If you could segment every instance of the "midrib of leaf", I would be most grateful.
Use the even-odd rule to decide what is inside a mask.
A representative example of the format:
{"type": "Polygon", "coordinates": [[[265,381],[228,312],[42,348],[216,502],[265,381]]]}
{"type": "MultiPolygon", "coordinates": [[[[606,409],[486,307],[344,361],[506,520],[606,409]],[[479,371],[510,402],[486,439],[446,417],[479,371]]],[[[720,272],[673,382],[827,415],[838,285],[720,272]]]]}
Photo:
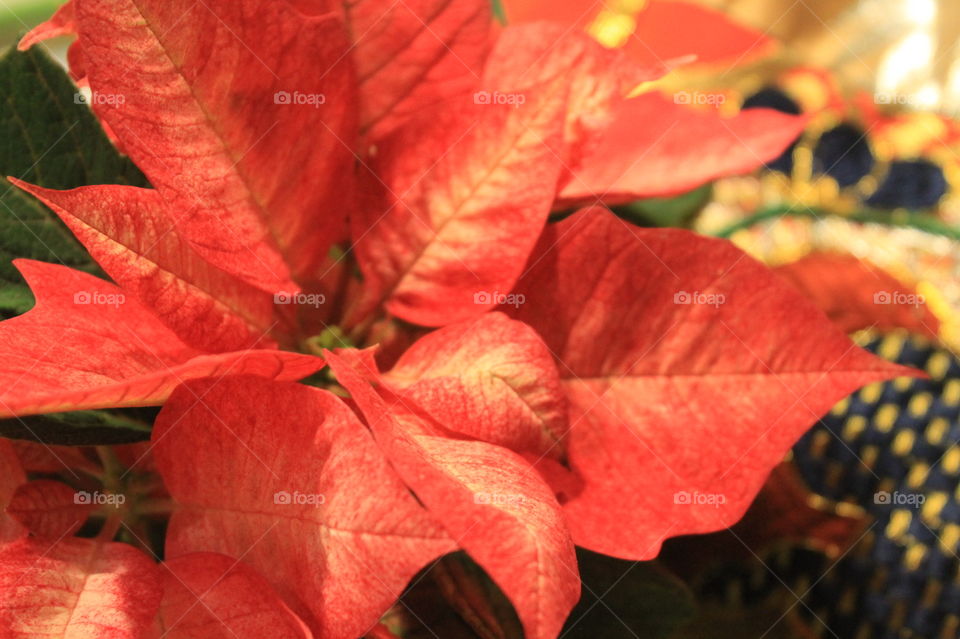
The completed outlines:
{"type": "MultiPolygon", "coordinates": [[[[16,109],[12,93],[9,93],[5,101],[11,115],[14,120],[19,126],[21,130],[23,139],[29,149],[31,158],[34,162],[32,169],[37,172],[38,178],[42,178],[39,167],[36,166],[39,160],[39,157],[35,149],[33,148],[32,141],[28,134],[28,129],[16,109]]],[[[9,188],[12,189],[11,185],[9,188]]]]}
{"type": "MultiPolygon", "coordinates": [[[[454,206],[452,211],[441,222],[437,227],[431,240],[425,243],[397,276],[392,283],[380,296],[378,305],[388,299],[424,256],[427,250],[437,242],[439,237],[451,222],[459,217],[460,212],[480,189],[503,164],[508,156],[515,151],[520,140],[531,132],[528,127],[520,127],[521,131],[512,140],[503,153],[499,155],[480,179],[476,181],[467,194],[454,206]]],[[[530,115],[529,122],[537,120],[550,100],[541,99],[535,111],[530,115]]],[[[474,123],[461,139],[470,133],[478,125],[474,123]]],[[[557,81],[553,77],[550,81],[557,81]]]]}
{"type": "MultiPolygon", "coordinates": [[[[361,135],[369,131],[386,118],[393,113],[394,109],[416,89],[420,85],[420,81],[445,57],[445,51],[441,50],[429,65],[425,65],[420,74],[416,77],[415,81],[411,81],[403,92],[399,93],[393,101],[384,107],[381,113],[365,124],[361,131],[361,135]]],[[[458,29],[457,34],[468,24],[466,22],[458,29]]],[[[442,100],[433,103],[433,105],[442,103],[442,100]]]]}
{"type": "Polygon", "coordinates": [[[485,373],[502,384],[510,391],[510,393],[514,396],[524,405],[539,426],[539,430],[549,438],[555,445],[561,441],[562,437],[558,437],[552,430],[548,428],[546,420],[540,416],[534,407],[519,391],[516,387],[512,385],[506,376],[492,371],[485,373]]]}
{"type": "Polygon", "coordinates": [[[367,536],[381,538],[391,538],[408,539],[443,542],[445,537],[417,535],[370,530],[365,530],[350,528],[343,528],[331,525],[324,521],[290,514],[281,514],[268,511],[250,510],[220,506],[215,506],[193,502],[180,502],[181,510],[192,509],[202,512],[217,512],[237,515],[259,517],[292,521],[318,528],[340,535],[367,536]]]}
{"type": "MultiPolygon", "coordinates": [[[[441,14],[447,9],[453,0],[444,0],[444,2],[438,5],[438,9],[424,20],[420,19],[421,25],[412,33],[409,38],[398,47],[394,48],[398,52],[402,52],[409,48],[413,43],[436,19],[441,14]]],[[[366,74],[357,78],[359,84],[364,85],[370,78],[378,73],[394,61],[397,56],[393,56],[385,59],[381,64],[368,71],[366,74]]],[[[352,38],[356,43],[356,37],[351,28],[350,33],[352,38]]],[[[347,15],[349,15],[349,5],[347,5],[348,11],[347,15]]],[[[442,44],[446,43],[438,39],[442,44]]]]}
{"type": "MultiPolygon", "coordinates": [[[[198,284],[186,278],[182,274],[176,273],[162,266],[146,255],[135,250],[124,242],[110,236],[101,229],[95,226],[88,221],[75,217],[77,221],[103,238],[149,264],[165,275],[165,279],[182,282],[193,290],[199,292],[200,296],[210,301],[217,307],[224,309],[229,313],[240,318],[252,332],[262,332],[266,327],[255,322],[243,305],[236,305],[228,303],[198,284]]],[[[189,247],[184,248],[189,251],[189,247]]]]}
{"type": "MultiPolygon", "coordinates": [[[[398,104],[406,98],[419,86],[421,81],[448,53],[452,53],[446,43],[453,41],[475,17],[476,12],[460,23],[451,38],[441,41],[442,46],[430,63],[422,66],[420,72],[392,102],[385,106],[382,112],[365,124],[361,131],[361,135],[372,129],[385,118],[391,114],[398,104]]],[[[421,26],[397,52],[401,52],[409,48],[418,37],[448,8],[453,0],[446,0],[436,12],[423,21],[421,26]]],[[[367,81],[388,66],[398,56],[393,56],[357,79],[361,88],[366,85],[367,81]]]]}
{"type": "Polygon", "coordinates": [[[80,599],[86,589],[89,580],[93,571],[94,566],[99,558],[103,545],[103,541],[99,539],[95,539],[93,547],[82,567],[83,575],[83,580],[77,592],[69,592],[74,599],[69,607],[69,615],[63,627],[63,636],[66,637],[69,628],[76,614],[80,599]]]}
{"type": "MultiPolygon", "coordinates": [[[[259,198],[252,188],[248,177],[240,167],[243,155],[238,158],[232,149],[228,145],[213,116],[205,107],[192,86],[187,80],[182,68],[174,62],[169,50],[152,23],[145,15],[140,5],[134,0],[130,1],[159,46],[164,56],[180,78],[197,108],[203,115],[208,124],[211,131],[219,142],[223,152],[231,163],[231,170],[244,187],[250,202],[254,205],[260,223],[270,236],[274,250],[279,253],[285,264],[290,264],[286,250],[280,241],[269,221],[269,216],[265,203],[261,202],[259,198]]],[[[194,194],[198,204],[203,204],[194,194]]],[[[239,39],[238,35],[230,33],[233,37],[239,39]]],[[[213,15],[219,21],[219,16],[213,15]]]]}

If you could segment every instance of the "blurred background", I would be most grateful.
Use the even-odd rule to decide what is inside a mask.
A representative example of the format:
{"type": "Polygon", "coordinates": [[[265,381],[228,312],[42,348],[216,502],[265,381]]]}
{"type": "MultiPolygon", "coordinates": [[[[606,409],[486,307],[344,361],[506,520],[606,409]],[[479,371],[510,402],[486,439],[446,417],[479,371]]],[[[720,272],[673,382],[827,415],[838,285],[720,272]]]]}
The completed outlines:
{"type": "MultiPolygon", "coordinates": [[[[815,425],[774,474],[744,520],[728,532],[669,541],[660,560],[640,568],[600,557],[581,556],[585,582],[606,593],[604,606],[585,606],[591,637],[637,637],[626,625],[646,628],[645,637],[730,638],[953,639],[960,636],[960,249],[960,0],[605,0],[554,0],[546,5],[549,17],[580,24],[606,46],[630,48],[643,58],[643,43],[656,39],[658,52],[673,50],[681,64],[662,80],[637,90],[687,96],[691,108],[714,109],[729,117],[744,109],[766,107],[809,117],[808,129],[783,155],[755,174],[720,180],[677,197],[636,202],[616,209],[618,214],[642,226],[679,226],[729,239],[791,280],[858,342],[886,358],[923,369],[930,378],[871,385],[848,398],[815,425]],[[697,6],[718,10],[728,21],[701,19],[697,6]],[[663,30],[664,16],[678,24],[678,31],[663,30]],[[605,574],[632,575],[604,582],[605,574]]],[[[0,42],[5,48],[53,13],[59,1],[0,0],[0,42]]],[[[535,0],[505,0],[494,5],[504,19],[540,9],[535,0]]],[[[62,37],[42,44],[62,62],[69,42],[62,37]]],[[[428,595],[421,611],[412,592],[409,606],[429,620],[434,613],[428,595]]]]}
{"type": "MultiPolygon", "coordinates": [[[[0,44],[4,49],[11,44],[15,44],[19,36],[50,17],[53,13],[62,3],[57,1],[39,0],[3,0],[0,4],[0,44]]],[[[59,48],[65,48],[66,43],[62,43],[59,48]]]]}

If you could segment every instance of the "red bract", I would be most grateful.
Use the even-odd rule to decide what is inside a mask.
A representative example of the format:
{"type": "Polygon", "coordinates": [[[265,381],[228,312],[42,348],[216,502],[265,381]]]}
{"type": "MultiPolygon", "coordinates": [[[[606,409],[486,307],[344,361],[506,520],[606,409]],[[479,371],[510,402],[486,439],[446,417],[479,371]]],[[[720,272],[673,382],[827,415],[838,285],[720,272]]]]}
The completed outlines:
{"type": "Polygon", "coordinates": [[[405,353],[391,370],[388,378],[393,386],[418,403],[428,408],[433,416],[448,428],[473,438],[497,444],[516,451],[561,457],[564,451],[562,440],[566,433],[567,408],[551,353],[535,331],[528,326],[494,312],[467,323],[446,327],[430,334],[418,341],[405,353]]]}
{"type": "Polygon", "coordinates": [[[378,451],[371,436],[351,410],[335,396],[319,389],[241,377],[220,381],[204,380],[186,384],[173,395],[158,420],[153,434],[154,452],[170,493],[182,506],[171,518],[166,544],[168,558],[192,552],[217,552],[241,559],[268,578],[287,602],[324,637],[356,637],[375,624],[380,614],[397,598],[410,578],[427,562],[454,548],[453,542],[423,512],[378,451]]]}
{"type": "Polygon", "coordinates": [[[909,372],[858,349],[815,308],[761,265],[726,242],[674,229],[637,229],[602,210],[584,210],[546,230],[516,290],[527,302],[510,313],[535,328],[556,357],[570,407],[569,465],[583,485],[572,494],[564,478],[554,477],[578,545],[631,560],[651,558],[667,536],[716,530],[733,524],[744,512],[766,476],[808,426],[851,391],[870,382],[909,372]]]}
{"type": "Polygon", "coordinates": [[[271,290],[295,288],[291,277],[307,278],[342,230],[342,217],[326,213],[339,204],[349,177],[356,119],[353,83],[347,57],[348,43],[340,21],[329,15],[308,18],[281,2],[134,2],[127,0],[75,0],[76,27],[88,77],[97,113],[109,126],[175,213],[177,229],[203,257],[248,281],[271,290]],[[151,81],[143,81],[144,69],[150,70],[151,81]],[[301,98],[310,104],[293,104],[301,98]]]}
{"type": "Polygon", "coordinates": [[[275,639],[313,639],[310,631],[282,602],[265,579],[239,561],[230,557],[213,553],[193,553],[165,562],[164,591],[158,614],[159,636],[171,639],[226,639],[230,637],[271,637],[275,639]]]}
{"type": "Polygon", "coordinates": [[[0,416],[23,415],[47,412],[119,406],[139,406],[161,404],[176,386],[186,380],[199,377],[252,374],[283,379],[300,379],[320,368],[322,362],[308,356],[274,350],[250,350],[211,354],[186,346],[150,309],[127,297],[122,289],[92,276],[60,266],[20,259],[16,264],[36,295],[37,305],[28,313],[0,324],[0,344],[7,356],[0,372],[0,416]]]}
{"type": "Polygon", "coordinates": [[[4,637],[19,639],[80,636],[95,639],[135,639],[145,636],[153,621],[162,593],[160,568],[148,557],[129,545],[89,539],[69,538],[59,540],[23,539],[0,548],[0,626],[4,637]]]}
{"type": "Polygon", "coordinates": [[[778,156],[773,150],[785,147],[798,137],[804,126],[803,119],[766,109],[747,110],[730,119],[721,118],[716,112],[690,109],[656,93],[650,93],[622,102],[614,120],[560,194],[561,204],[568,206],[597,203],[618,204],[646,197],[677,195],[724,175],[745,173],[778,156]]]}
{"type": "Polygon", "coordinates": [[[112,278],[141,302],[146,305],[183,340],[200,349],[216,351],[276,346],[271,334],[283,339],[290,327],[274,318],[274,296],[233,277],[203,260],[173,227],[175,218],[165,200],[154,190],[120,186],[94,186],[65,191],[45,189],[12,180],[17,185],[36,196],[56,212],[112,278]]]}
{"type": "MultiPolygon", "coordinates": [[[[1,324],[0,416],[162,404],[149,447],[68,458],[85,482],[134,493],[128,503],[73,509],[63,485],[29,482],[12,448],[1,440],[0,526],[0,631],[2,636],[314,637],[352,639],[373,629],[416,573],[445,553],[465,549],[510,598],[529,639],[556,638],[580,591],[574,544],[625,558],[651,559],[667,536],[717,530],[735,521],[796,438],[837,400],[860,384],[908,373],[857,349],[794,289],[729,244],[674,230],[640,230],[593,206],[552,224],[549,217],[572,206],[680,192],[724,174],[748,171],[782,152],[804,122],[763,109],[728,120],[630,90],[666,72],[664,60],[636,61],[560,24],[538,23],[494,29],[486,0],[394,2],[374,0],[334,7],[318,0],[138,0],[76,0],[31,34],[24,46],[63,31],[76,32],[73,75],[88,78],[96,112],[155,188],[97,185],[59,192],[16,181],[55,211],[116,284],[63,266],[17,261],[37,298],[36,309],[1,324]],[[112,541],[116,529],[148,550],[144,528],[158,515],[167,526],[161,566],[143,552],[112,541]],[[106,520],[98,540],[68,536],[87,515],[106,520]],[[330,371],[297,385],[325,364],[318,356],[335,344],[330,371]]],[[[49,473],[51,458],[23,462],[49,473]]]]}
{"type": "MultiPolygon", "coordinates": [[[[361,408],[384,451],[411,489],[461,546],[498,582],[516,607],[527,637],[534,639],[557,636],[566,617],[580,595],[573,541],[562,523],[562,512],[548,486],[520,456],[505,448],[480,441],[463,441],[452,438],[414,399],[397,396],[384,386],[381,399],[363,377],[378,382],[376,367],[371,358],[353,352],[344,359],[328,353],[330,365],[361,408]]],[[[471,422],[471,413],[465,409],[455,417],[461,421],[471,422]]]]}
{"type": "Polygon", "coordinates": [[[58,539],[75,532],[86,522],[88,514],[92,509],[92,504],[77,503],[75,490],[66,484],[58,481],[39,479],[20,485],[6,507],[7,513],[22,524],[29,532],[37,536],[58,539]]]}
{"type": "Polygon", "coordinates": [[[7,440],[0,440],[0,482],[0,542],[6,542],[18,539],[24,535],[24,527],[6,511],[20,486],[27,480],[21,464],[12,445],[7,440]]]}
{"type": "Polygon", "coordinates": [[[554,45],[565,33],[552,25],[509,27],[497,41],[475,94],[427,111],[382,143],[362,189],[365,195],[352,218],[352,231],[367,284],[364,312],[377,303],[385,303],[389,313],[420,325],[439,326],[471,317],[494,305],[495,291],[510,291],[554,204],[558,185],[611,117],[612,110],[625,93],[620,67],[624,62],[584,36],[568,35],[565,48],[554,45]]]}
{"type": "Polygon", "coordinates": [[[390,4],[382,2],[356,2],[345,5],[346,17],[353,44],[350,54],[353,61],[358,89],[361,133],[377,139],[403,123],[406,119],[451,97],[471,93],[489,48],[491,24],[487,4],[471,0],[412,0],[390,4]]]}
{"type": "Polygon", "coordinates": [[[810,254],[799,260],[779,266],[775,270],[809,297],[839,326],[848,333],[868,328],[883,331],[902,329],[936,338],[941,322],[924,302],[916,287],[902,282],[881,268],[851,255],[824,252],[810,254]]]}

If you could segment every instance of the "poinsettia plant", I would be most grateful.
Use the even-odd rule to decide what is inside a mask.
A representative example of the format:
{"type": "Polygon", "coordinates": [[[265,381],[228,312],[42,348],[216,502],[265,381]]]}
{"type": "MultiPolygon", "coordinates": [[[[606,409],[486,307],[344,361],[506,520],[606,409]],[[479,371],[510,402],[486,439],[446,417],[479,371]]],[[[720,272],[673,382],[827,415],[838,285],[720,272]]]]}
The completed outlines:
{"type": "MultiPolygon", "coordinates": [[[[86,269],[22,258],[14,262],[37,300],[33,309],[0,323],[0,413],[45,445],[1,440],[0,635],[14,637],[392,637],[380,621],[415,576],[447,554],[464,550],[511,602],[527,639],[556,638],[582,593],[577,548],[622,559],[651,560],[667,537],[719,530],[735,523],[791,444],[835,402],[862,384],[910,373],[857,348],[793,287],[727,242],[676,229],[638,229],[603,206],[682,192],[725,174],[749,171],[781,153],[803,127],[803,119],[760,109],[728,119],[635,88],[669,71],[673,52],[643,62],[566,25],[540,22],[497,25],[486,0],[424,0],[330,4],[316,0],[72,0],[20,42],[24,50],[53,35],[74,34],[69,71],[103,129],[146,178],[62,190],[11,175],[11,183],[49,207],[97,262],[86,269]],[[98,446],[98,458],[36,435],[37,415],[70,426],[70,416],[162,405],[151,429],[112,421],[87,431],[81,443],[98,446]]],[[[101,141],[91,134],[77,145],[80,158],[101,141]]]]}

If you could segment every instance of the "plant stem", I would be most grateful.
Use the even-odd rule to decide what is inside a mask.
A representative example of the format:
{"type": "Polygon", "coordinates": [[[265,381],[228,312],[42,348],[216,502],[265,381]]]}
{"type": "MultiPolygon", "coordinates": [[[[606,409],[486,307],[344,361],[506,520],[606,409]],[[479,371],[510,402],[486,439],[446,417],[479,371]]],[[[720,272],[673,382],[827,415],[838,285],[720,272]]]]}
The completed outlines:
{"type": "Polygon", "coordinates": [[[110,542],[115,538],[122,522],[123,518],[123,513],[121,509],[117,509],[117,512],[110,514],[97,535],[97,540],[104,542],[110,542]]]}
{"type": "Polygon", "coordinates": [[[889,212],[867,209],[848,215],[838,216],[823,209],[812,207],[801,207],[789,205],[781,205],[776,207],[768,208],[735,223],[713,234],[719,237],[728,238],[737,232],[764,221],[781,217],[817,218],[838,217],[860,223],[869,223],[901,228],[912,228],[960,241],[960,230],[944,223],[931,215],[903,210],[889,212]]]}

